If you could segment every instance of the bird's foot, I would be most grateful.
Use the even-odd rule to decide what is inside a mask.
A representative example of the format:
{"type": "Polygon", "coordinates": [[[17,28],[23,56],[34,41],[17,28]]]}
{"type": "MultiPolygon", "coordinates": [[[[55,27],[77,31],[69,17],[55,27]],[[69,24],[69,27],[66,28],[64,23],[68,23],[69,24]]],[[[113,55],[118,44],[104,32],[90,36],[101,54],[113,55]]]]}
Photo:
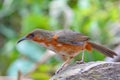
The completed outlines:
{"type": "Polygon", "coordinates": [[[59,68],[55,73],[55,74],[59,74],[60,72],[61,70],[62,72],[63,68],[59,68]]]}
{"type": "Polygon", "coordinates": [[[77,64],[82,64],[86,63],[82,60],[80,61],[76,61],[77,64]]]}

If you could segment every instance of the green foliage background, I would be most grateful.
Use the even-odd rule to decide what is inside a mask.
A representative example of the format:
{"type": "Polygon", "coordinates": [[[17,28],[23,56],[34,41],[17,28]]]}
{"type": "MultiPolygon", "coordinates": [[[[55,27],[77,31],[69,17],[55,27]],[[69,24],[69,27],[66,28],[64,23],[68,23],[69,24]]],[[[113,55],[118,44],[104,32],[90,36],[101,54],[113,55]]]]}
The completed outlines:
{"type": "MultiPolygon", "coordinates": [[[[25,75],[32,68],[31,66],[39,60],[44,53],[46,49],[45,49],[39,45],[32,42],[28,41],[23,42],[17,45],[16,43],[18,39],[34,29],[38,28],[50,30],[57,30],[66,28],[66,27],[73,30],[79,32],[83,33],[89,36],[92,40],[108,46],[111,48],[114,48],[114,45],[112,43],[112,39],[116,38],[115,37],[111,32],[112,29],[116,27],[116,26],[113,27],[114,24],[119,23],[120,19],[120,7],[119,5],[120,1],[118,0],[0,0],[0,75],[16,76],[17,74],[18,73],[14,71],[21,70],[25,75]],[[55,8],[60,5],[60,6],[57,10],[53,9],[55,8]],[[53,11],[57,11],[55,15],[50,15],[55,12],[53,11]],[[53,4],[55,1],[59,3],[53,4]],[[71,16],[67,17],[66,16],[70,14],[70,15],[71,16]],[[54,6],[54,8],[50,7],[54,6]],[[65,26],[65,24],[69,25],[65,26]]],[[[53,74],[55,70],[62,62],[62,60],[56,56],[55,56],[51,58],[46,62],[38,66],[38,69],[30,74],[33,79],[44,80],[48,80],[53,74]]],[[[100,54],[96,51],[88,52],[86,51],[85,61],[90,61],[94,60],[95,61],[104,59],[104,55],[100,54]]],[[[77,59],[75,60],[80,60],[80,56],[79,56],[75,58],[77,59]]]]}

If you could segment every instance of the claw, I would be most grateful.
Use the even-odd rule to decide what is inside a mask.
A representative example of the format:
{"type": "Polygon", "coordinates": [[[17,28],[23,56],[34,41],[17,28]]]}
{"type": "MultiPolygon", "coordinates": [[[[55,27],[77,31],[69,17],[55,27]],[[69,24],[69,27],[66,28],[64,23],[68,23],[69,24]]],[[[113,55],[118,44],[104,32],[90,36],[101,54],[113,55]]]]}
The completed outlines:
{"type": "Polygon", "coordinates": [[[84,64],[85,62],[81,60],[82,61],[76,61],[76,64],[84,64]]]}
{"type": "Polygon", "coordinates": [[[55,74],[59,74],[61,70],[62,72],[63,68],[62,67],[58,69],[55,73],[55,74]]]}

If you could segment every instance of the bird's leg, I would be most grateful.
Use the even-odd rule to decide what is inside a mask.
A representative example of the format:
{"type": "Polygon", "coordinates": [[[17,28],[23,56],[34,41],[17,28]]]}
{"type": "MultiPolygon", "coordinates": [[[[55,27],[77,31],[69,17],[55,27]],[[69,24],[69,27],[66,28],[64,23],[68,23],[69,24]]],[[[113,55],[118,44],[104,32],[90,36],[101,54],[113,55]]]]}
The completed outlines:
{"type": "Polygon", "coordinates": [[[84,62],[84,49],[82,49],[82,57],[81,62],[84,62]]]}
{"type": "Polygon", "coordinates": [[[82,59],[80,61],[76,61],[77,64],[81,64],[84,63],[84,50],[82,50],[82,59]]]}
{"type": "Polygon", "coordinates": [[[80,61],[76,61],[77,64],[81,64],[84,63],[84,47],[83,45],[82,52],[82,59],[80,61]]]}
{"type": "Polygon", "coordinates": [[[57,74],[62,70],[64,69],[62,68],[65,68],[69,62],[70,62],[73,57],[69,57],[62,65],[55,73],[56,74],[57,74]]]}

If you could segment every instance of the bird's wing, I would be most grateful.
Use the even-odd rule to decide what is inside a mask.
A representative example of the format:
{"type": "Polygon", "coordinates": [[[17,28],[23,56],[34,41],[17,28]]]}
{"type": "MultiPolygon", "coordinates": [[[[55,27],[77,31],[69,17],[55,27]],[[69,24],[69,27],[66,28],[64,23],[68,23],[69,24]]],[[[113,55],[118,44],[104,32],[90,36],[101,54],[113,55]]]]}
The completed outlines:
{"type": "Polygon", "coordinates": [[[69,44],[79,45],[84,43],[85,40],[86,42],[89,38],[86,36],[80,33],[69,30],[59,30],[61,31],[57,31],[54,33],[58,36],[57,41],[60,42],[64,43],[69,44]]]}

